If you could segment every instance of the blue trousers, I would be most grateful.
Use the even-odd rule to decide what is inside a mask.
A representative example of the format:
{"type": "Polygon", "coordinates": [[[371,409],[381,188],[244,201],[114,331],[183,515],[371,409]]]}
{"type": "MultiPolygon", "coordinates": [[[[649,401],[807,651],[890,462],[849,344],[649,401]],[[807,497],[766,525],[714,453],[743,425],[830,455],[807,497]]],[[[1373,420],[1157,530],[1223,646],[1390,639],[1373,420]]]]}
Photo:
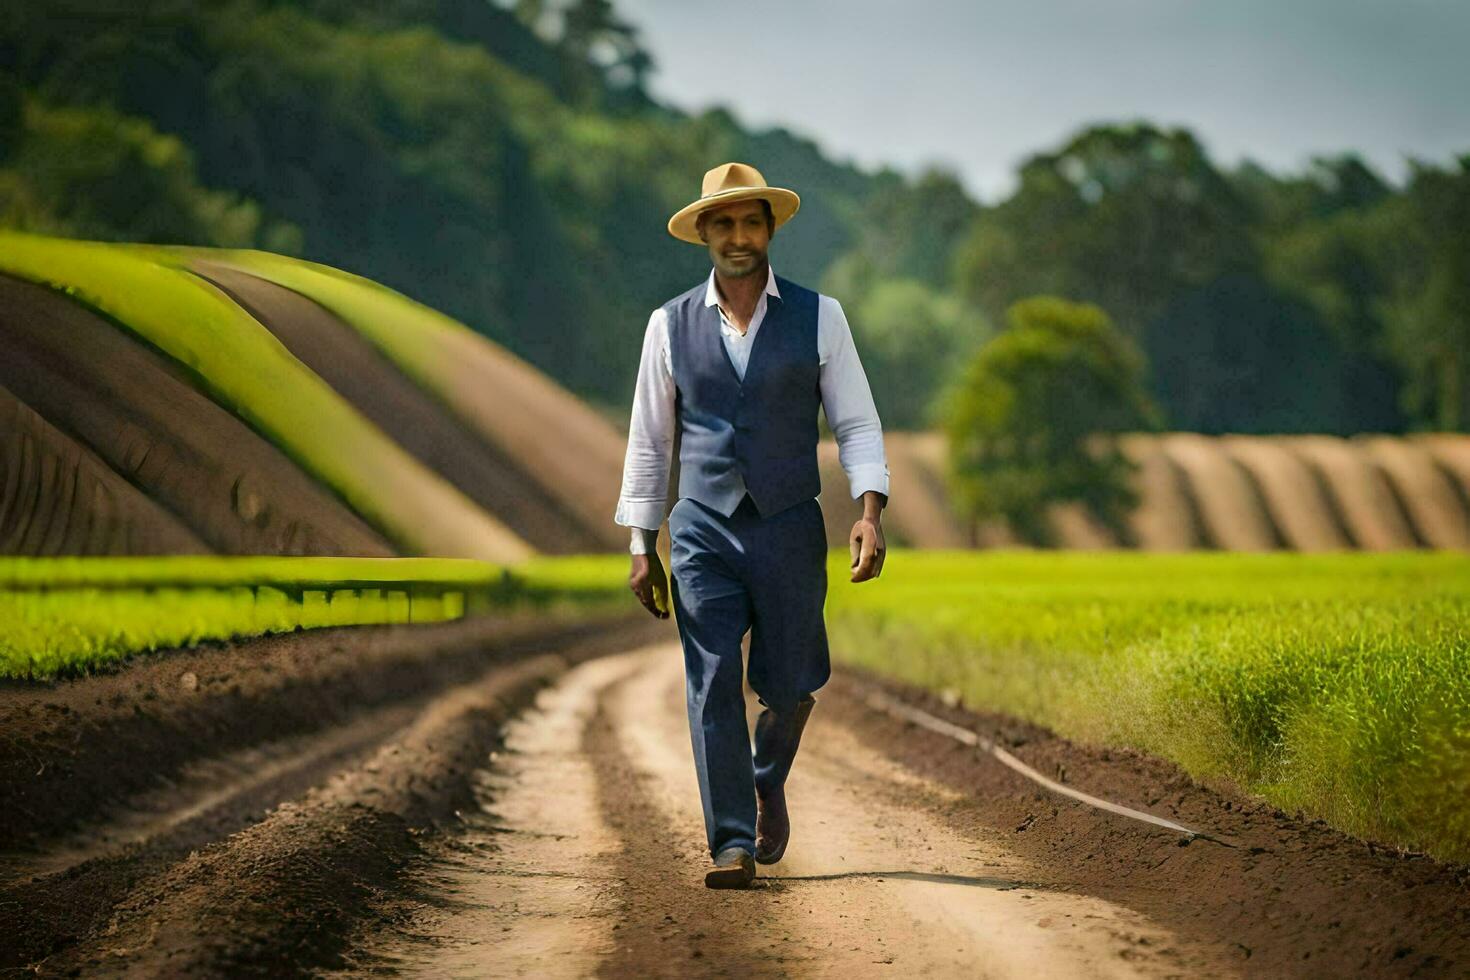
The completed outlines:
{"type": "Polygon", "coordinates": [[[685,660],[687,703],[693,749],[711,855],[734,845],[754,851],[757,788],[763,793],[785,784],[800,731],[793,726],[797,706],[830,677],[829,651],[823,611],[827,588],[825,531],[819,504],[814,498],[762,519],[748,494],[729,518],[689,497],[680,499],[669,515],[671,554],[670,591],[685,660]],[[764,708],[758,720],[753,750],[745,712],[741,641],[747,630],[751,633],[748,679],[764,708]]]}

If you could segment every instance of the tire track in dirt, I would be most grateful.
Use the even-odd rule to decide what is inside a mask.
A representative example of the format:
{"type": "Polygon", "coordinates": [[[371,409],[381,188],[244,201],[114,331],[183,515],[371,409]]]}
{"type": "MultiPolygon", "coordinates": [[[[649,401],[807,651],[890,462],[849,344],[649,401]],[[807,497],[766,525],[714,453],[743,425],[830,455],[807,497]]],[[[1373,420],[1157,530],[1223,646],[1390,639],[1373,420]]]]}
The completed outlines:
{"type": "MultiPolygon", "coordinates": [[[[878,755],[821,714],[820,698],[787,790],[793,817],[792,843],[782,863],[758,872],[768,909],[754,924],[754,933],[773,945],[783,974],[841,977],[870,974],[881,968],[916,976],[1051,977],[1119,977],[1167,975],[1179,967],[1165,951],[1176,940],[1133,913],[1099,900],[1032,888],[1030,867],[990,841],[959,837],[928,811],[945,794],[878,755]]],[[[625,751],[661,788],[663,807],[698,854],[684,873],[695,887],[705,859],[699,805],[683,712],[682,660],[677,645],[651,651],[648,666],[615,692],[610,704],[625,751]]]]}
{"type": "Polygon", "coordinates": [[[398,913],[404,925],[392,932],[370,931],[349,958],[345,976],[384,970],[403,977],[472,976],[586,976],[594,973],[601,958],[611,952],[614,933],[611,911],[618,907],[622,881],[614,866],[618,842],[602,820],[597,797],[597,778],[583,749],[601,690],[638,664],[625,655],[611,655],[572,669],[557,686],[542,691],[534,707],[507,725],[504,746],[475,777],[477,811],[465,814],[466,830],[413,876],[413,891],[437,899],[415,903],[398,913]]]}
{"type": "MultiPolygon", "coordinates": [[[[815,717],[790,787],[795,829],[787,859],[761,873],[750,892],[705,890],[701,877],[708,861],[683,705],[682,658],[677,644],[663,643],[577,667],[508,732],[506,749],[481,779],[481,810],[462,837],[415,879],[424,896],[391,929],[366,936],[347,973],[384,972],[405,976],[859,976],[896,971],[928,976],[1157,976],[1180,972],[1179,940],[1134,913],[1101,900],[1035,888],[1030,866],[990,840],[960,836],[932,811],[955,801],[952,795],[879,755],[833,721],[815,717]]],[[[1199,954],[1190,963],[1224,961],[1199,954]]]]}

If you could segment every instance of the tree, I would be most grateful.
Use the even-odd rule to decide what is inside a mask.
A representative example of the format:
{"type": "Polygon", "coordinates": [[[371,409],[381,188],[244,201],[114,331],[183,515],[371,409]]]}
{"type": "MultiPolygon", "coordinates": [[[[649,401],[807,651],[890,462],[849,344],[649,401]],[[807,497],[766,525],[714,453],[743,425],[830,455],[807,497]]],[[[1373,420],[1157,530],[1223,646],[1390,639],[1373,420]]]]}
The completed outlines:
{"type": "Polygon", "coordinates": [[[1385,309],[1389,346],[1405,377],[1405,410],[1421,424],[1445,431],[1464,431],[1470,424],[1470,155],[1459,156],[1456,167],[1444,169],[1416,162],[1405,196],[1415,233],[1410,242],[1422,259],[1401,265],[1397,288],[1385,309]]]}
{"type": "Polygon", "coordinates": [[[300,248],[300,233],[292,224],[267,219],[258,204],[237,194],[203,186],[196,172],[192,151],[176,137],[160,133],[147,121],[100,108],[53,107],[29,98],[14,142],[0,165],[0,226],[42,233],[95,239],[265,248],[288,253],[300,248]]]}
{"type": "Polygon", "coordinates": [[[895,429],[929,428],[931,404],[991,333],[988,324],[978,312],[953,297],[940,294],[920,281],[901,279],[880,281],[865,294],[855,308],[851,324],[885,427],[895,429]]]}
{"type": "Polygon", "coordinates": [[[953,265],[955,290],[995,316],[1021,296],[1044,294],[1074,296],[1098,303],[1133,338],[1177,295],[1227,273],[1256,265],[1247,206],[1231,184],[1215,169],[1195,137],[1184,129],[1162,130],[1146,123],[1089,127],[1056,152],[1034,155],[1020,168],[1020,187],[1009,199],[979,216],[957,249],[953,265]]]}
{"type": "Polygon", "coordinates": [[[945,417],[949,446],[949,478],[956,500],[975,519],[1002,517],[1024,538],[1043,545],[1051,540],[1044,513],[1050,503],[1080,501],[1121,536],[1126,515],[1137,502],[1129,480],[1133,468],[1110,434],[1157,427],[1157,413],[1143,388],[1144,359],[1101,308],[1052,297],[1034,297],[1013,304],[1007,312],[1008,328],[978,352],[947,401],[945,417]]]}
{"type": "MultiPolygon", "coordinates": [[[[1329,332],[1314,349],[1301,352],[1325,365],[1331,361],[1339,371],[1337,407],[1327,415],[1305,415],[1314,430],[1347,432],[1402,432],[1406,420],[1400,404],[1400,377],[1388,345],[1383,310],[1403,266],[1414,267],[1404,252],[1416,235],[1401,197],[1354,196],[1363,203],[1327,208],[1301,200],[1307,195],[1295,194],[1306,217],[1268,225],[1263,234],[1264,277],[1294,303],[1304,303],[1329,332]]],[[[1307,326],[1299,316],[1295,325],[1277,317],[1286,334],[1303,337],[1307,326]]],[[[1296,399],[1301,391],[1289,374],[1281,376],[1290,387],[1282,390],[1291,399],[1296,399]]],[[[1283,359],[1274,357],[1261,367],[1268,373],[1280,373],[1283,359]]],[[[1150,360],[1159,370],[1167,358],[1150,345],[1150,360]]]]}

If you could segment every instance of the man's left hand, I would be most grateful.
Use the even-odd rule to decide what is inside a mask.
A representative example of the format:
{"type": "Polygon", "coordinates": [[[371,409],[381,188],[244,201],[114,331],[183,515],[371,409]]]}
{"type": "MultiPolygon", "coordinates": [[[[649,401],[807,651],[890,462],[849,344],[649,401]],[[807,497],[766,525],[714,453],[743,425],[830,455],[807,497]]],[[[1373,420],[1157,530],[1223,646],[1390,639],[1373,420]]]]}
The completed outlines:
{"type": "Polygon", "coordinates": [[[880,520],[864,516],[854,524],[850,537],[851,569],[851,581],[855,583],[879,577],[883,566],[886,550],[880,520]]]}

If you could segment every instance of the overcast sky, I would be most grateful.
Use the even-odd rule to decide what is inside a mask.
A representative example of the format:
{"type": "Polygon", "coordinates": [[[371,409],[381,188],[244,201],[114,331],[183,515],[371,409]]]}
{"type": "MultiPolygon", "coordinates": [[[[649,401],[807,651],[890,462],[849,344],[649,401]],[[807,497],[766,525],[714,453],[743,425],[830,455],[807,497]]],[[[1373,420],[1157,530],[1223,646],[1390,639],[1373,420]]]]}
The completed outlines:
{"type": "Polygon", "coordinates": [[[989,203],[1012,188],[1015,165],[1029,153],[1055,147],[1083,123],[1139,118],[1192,128],[1218,162],[1230,166],[1246,155],[1274,170],[1301,168],[1312,155],[1357,149],[1391,179],[1402,180],[1409,155],[1443,162],[1470,145],[1470,0],[836,0],[827,3],[798,0],[613,0],[621,16],[635,24],[658,65],[650,86],[658,99],[691,110],[726,104],[749,126],[781,125],[817,140],[830,155],[868,166],[888,164],[909,172],[934,162],[959,173],[973,193],[989,203]]]}

